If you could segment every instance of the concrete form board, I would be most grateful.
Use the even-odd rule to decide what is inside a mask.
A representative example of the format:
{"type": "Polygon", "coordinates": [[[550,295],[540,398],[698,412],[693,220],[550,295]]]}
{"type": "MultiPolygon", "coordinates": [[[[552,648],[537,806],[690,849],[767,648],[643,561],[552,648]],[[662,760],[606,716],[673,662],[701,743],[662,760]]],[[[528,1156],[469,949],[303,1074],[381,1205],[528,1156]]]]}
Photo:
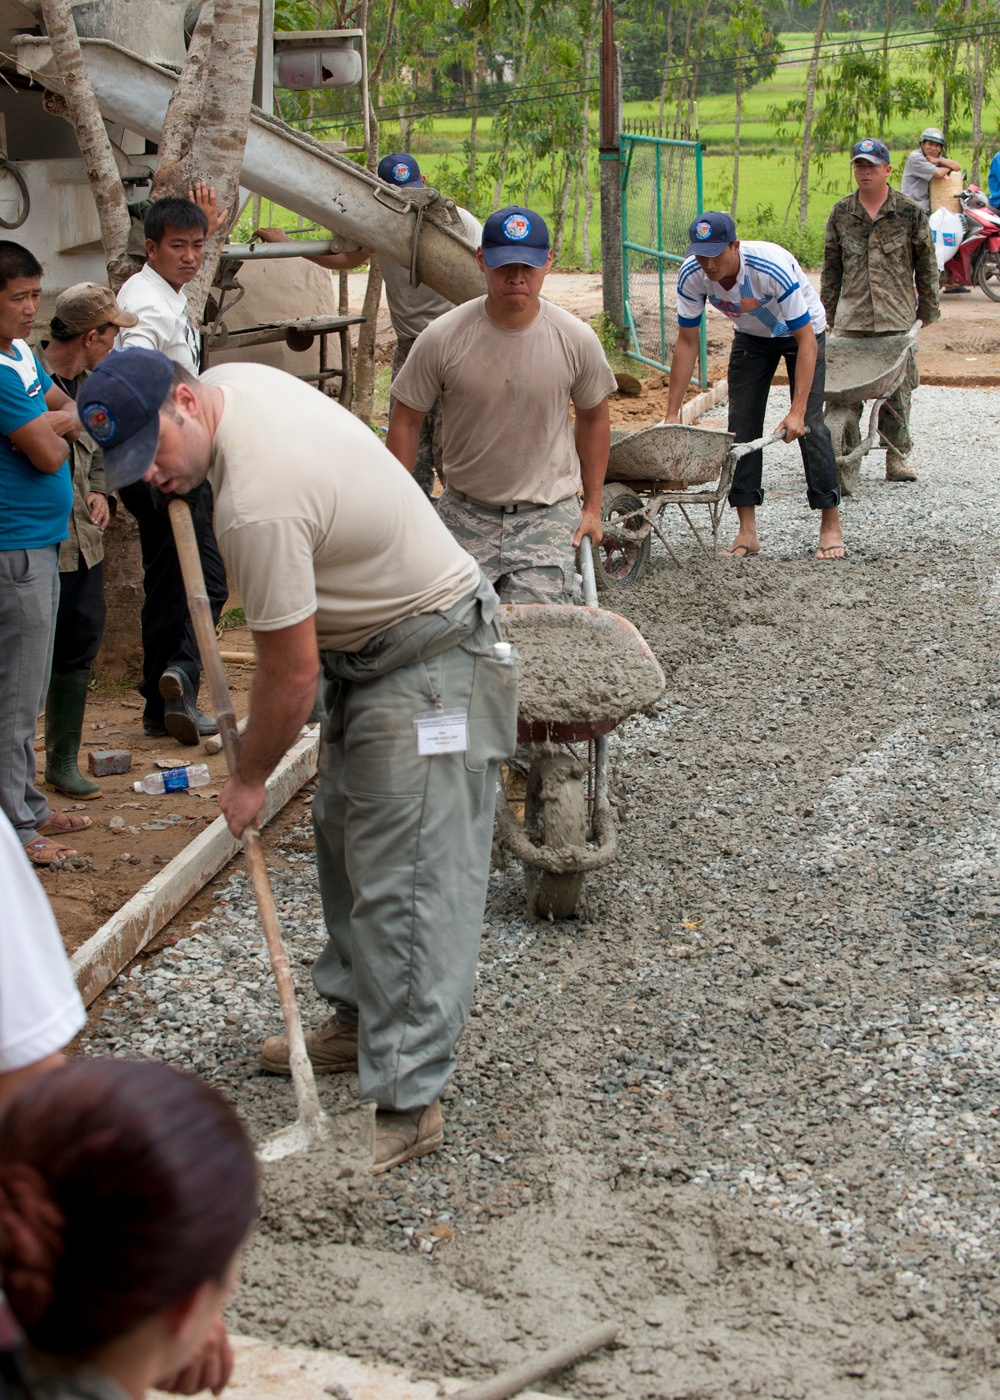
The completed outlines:
{"type": "MultiPolygon", "coordinates": [[[[337,1353],[317,1348],[290,1347],[243,1336],[232,1336],[236,1364],[233,1376],[225,1391],[230,1400],[317,1400],[330,1395],[348,1395],[353,1400],[441,1400],[442,1396],[459,1394],[469,1385],[468,1381],[449,1379],[440,1382],[428,1380],[414,1381],[400,1368],[383,1364],[371,1364],[337,1353]]],[[[518,1392],[519,1400],[553,1400],[553,1396],[532,1390],[518,1392]]]]}
{"type": "MultiPolygon", "coordinates": [[[[84,943],[71,958],[71,965],[83,1002],[89,1006],[119,973],[216,873],[241,849],[241,844],[231,834],[221,815],[84,943]]],[[[292,748],[268,781],[262,824],[266,824],[316,772],[319,746],[318,731],[312,729],[292,748]]]]}

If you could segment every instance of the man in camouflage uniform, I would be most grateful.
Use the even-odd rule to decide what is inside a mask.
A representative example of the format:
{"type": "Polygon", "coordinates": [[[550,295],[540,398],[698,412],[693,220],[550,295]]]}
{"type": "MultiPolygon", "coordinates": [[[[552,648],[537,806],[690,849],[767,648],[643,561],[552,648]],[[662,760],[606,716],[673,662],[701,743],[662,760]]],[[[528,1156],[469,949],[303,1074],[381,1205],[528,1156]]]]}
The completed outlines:
{"type": "Polygon", "coordinates": [[[487,219],[477,257],[486,279],[487,294],[441,316],[420,333],[394,383],[387,446],[411,472],[414,467],[421,424],[439,395],[443,412],[443,462],[446,486],[438,507],[441,518],[484,571],[504,602],[568,602],[576,599],[576,549],[585,534],[597,545],[601,538],[601,497],[610,443],[608,397],[617,384],[594,332],[577,318],[539,296],[552,256],[547,227],[539,213],[511,205],[487,219]],[[582,483],[582,512],[577,498],[582,483]]]}
{"type": "MultiPolygon", "coordinates": [[[[820,294],[830,327],[840,336],[860,338],[897,334],[908,331],[916,319],[926,325],[940,317],[938,294],[939,276],[928,217],[920,207],[887,184],[891,170],[889,151],[881,141],[866,137],[853,146],[851,160],[857,191],[835,204],[827,222],[820,294]]],[[[906,460],[912,445],[909,427],[910,398],[919,381],[915,353],[911,350],[903,383],[879,410],[878,429],[886,443],[886,480],[916,481],[916,473],[906,460]]]]}

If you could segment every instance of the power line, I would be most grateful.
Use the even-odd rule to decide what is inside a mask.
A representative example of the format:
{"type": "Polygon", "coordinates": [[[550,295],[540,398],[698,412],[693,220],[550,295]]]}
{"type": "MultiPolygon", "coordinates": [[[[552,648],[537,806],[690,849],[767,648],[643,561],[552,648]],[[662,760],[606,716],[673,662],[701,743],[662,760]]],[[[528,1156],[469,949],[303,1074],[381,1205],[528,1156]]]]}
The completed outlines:
{"type": "MultiPolygon", "coordinates": [[[[509,86],[485,98],[481,92],[475,103],[464,97],[457,105],[437,106],[432,98],[382,104],[375,111],[380,122],[401,119],[416,121],[450,116],[475,115],[489,116],[504,106],[520,106],[544,99],[598,94],[598,80],[553,79],[541,82],[509,86]]],[[[886,53],[933,46],[950,37],[957,40],[983,35],[1000,35],[999,21],[992,24],[951,26],[941,31],[915,31],[929,37],[904,41],[896,40],[884,46],[886,53]]],[[[358,112],[301,119],[310,130],[339,130],[362,124],[362,115],[358,112]]],[[[757,67],[772,59],[775,68],[798,65],[803,61],[789,55],[812,53],[814,46],[797,49],[770,49],[747,59],[757,67]]],[[[628,66],[622,73],[632,77],[655,76],[665,81],[684,76],[688,63],[678,59],[671,69],[628,66]]],[[[734,76],[741,66],[739,60],[727,59],[699,66],[698,78],[734,76]]],[[[865,48],[862,40],[841,39],[822,41],[820,51],[830,49],[838,53],[856,43],[865,53],[878,54],[884,52],[881,40],[871,40],[871,48],[865,48]]]]}

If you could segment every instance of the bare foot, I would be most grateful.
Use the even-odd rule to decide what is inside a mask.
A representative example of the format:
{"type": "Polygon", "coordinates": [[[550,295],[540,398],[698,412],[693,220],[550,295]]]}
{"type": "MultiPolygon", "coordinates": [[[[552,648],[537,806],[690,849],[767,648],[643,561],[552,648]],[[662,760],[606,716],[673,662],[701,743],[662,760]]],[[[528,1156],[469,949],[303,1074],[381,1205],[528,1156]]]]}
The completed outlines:
{"type": "Polygon", "coordinates": [[[836,539],[827,539],[822,534],[814,557],[819,560],[842,560],[846,558],[846,548],[842,538],[836,539]]]}
{"type": "Polygon", "coordinates": [[[758,554],[760,550],[759,537],[742,538],[739,533],[730,548],[722,551],[723,557],[736,558],[745,558],[758,554]]]}

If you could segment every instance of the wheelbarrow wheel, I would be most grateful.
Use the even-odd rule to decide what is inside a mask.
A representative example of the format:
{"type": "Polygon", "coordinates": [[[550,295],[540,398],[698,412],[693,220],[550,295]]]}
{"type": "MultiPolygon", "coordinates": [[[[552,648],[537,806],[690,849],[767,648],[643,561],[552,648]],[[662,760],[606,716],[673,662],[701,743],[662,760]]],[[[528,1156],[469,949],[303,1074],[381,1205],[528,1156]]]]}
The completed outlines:
{"type": "Polygon", "coordinates": [[[975,275],[977,283],[989,298],[995,301],[1000,301],[1000,253],[994,250],[984,249],[979,258],[976,268],[975,275]]]}
{"type": "Polygon", "coordinates": [[[852,468],[845,465],[845,461],[861,443],[861,435],[858,411],[850,406],[838,406],[827,409],[824,421],[830,432],[841,488],[845,495],[853,495],[858,486],[860,477],[860,463],[852,468]]]}
{"type": "MultiPolygon", "coordinates": [[[[629,586],[637,581],[645,571],[651,552],[650,535],[648,531],[634,542],[603,541],[594,553],[595,576],[597,587],[602,591],[611,591],[629,586]]],[[[643,503],[635,493],[620,484],[611,484],[604,487],[602,502],[602,523],[617,529],[638,532],[646,526],[643,503]]]]}
{"type": "MultiPolygon", "coordinates": [[[[587,845],[587,809],[580,762],[568,754],[546,752],[535,759],[529,772],[525,800],[525,829],[535,845],[557,849],[587,845]]],[[[584,880],[584,872],[572,871],[556,874],[525,865],[525,882],[528,908],[533,917],[552,920],[570,918],[575,914],[584,880]]]]}

